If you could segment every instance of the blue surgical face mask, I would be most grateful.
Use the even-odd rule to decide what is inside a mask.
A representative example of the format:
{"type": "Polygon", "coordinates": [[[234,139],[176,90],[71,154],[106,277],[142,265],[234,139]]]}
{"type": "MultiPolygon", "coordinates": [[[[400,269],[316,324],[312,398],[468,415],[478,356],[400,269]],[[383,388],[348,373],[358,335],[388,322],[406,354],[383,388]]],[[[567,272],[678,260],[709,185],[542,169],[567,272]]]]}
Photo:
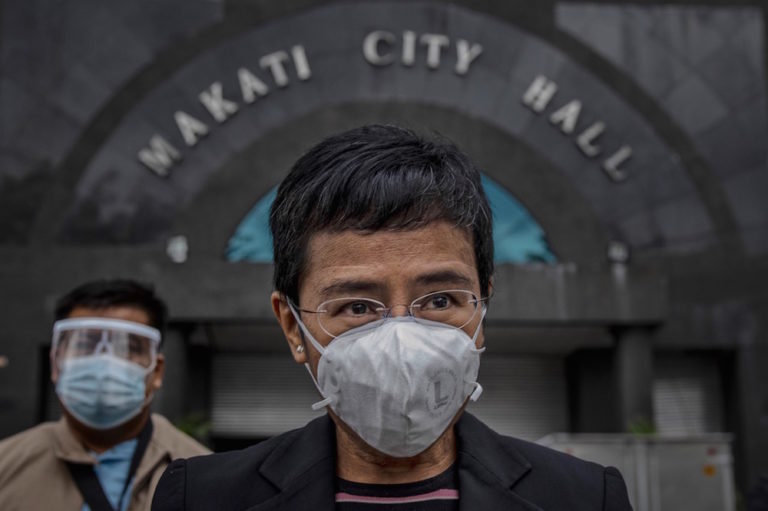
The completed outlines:
{"type": "Polygon", "coordinates": [[[139,365],[108,354],[102,354],[64,360],[59,365],[60,372],[56,385],[56,391],[63,405],[69,413],[82,423],[95,429],[104,430],[120,425],[137,416],[148,401],[146,397],[146,376],[154,369],[154,365],[149,368],[145,368],[139,365]]]}

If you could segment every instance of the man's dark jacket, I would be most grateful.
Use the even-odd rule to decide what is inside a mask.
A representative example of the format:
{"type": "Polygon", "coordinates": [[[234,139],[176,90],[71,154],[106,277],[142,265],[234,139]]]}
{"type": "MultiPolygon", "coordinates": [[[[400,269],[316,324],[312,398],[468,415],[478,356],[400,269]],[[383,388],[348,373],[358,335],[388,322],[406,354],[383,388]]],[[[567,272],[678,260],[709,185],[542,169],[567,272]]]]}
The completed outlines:
{"type": "MultiPolygon", "coordinates": [[[[243,450],[174,461],[166,470],[157,488],[152,507],[152,511],[197,510],[248,511],[285,510],[311,510],[332,511],[335,506],[335,432],[333,423],[326,415],[300,428],[243,450]]],[[[535,444],[497,434],[473,416],[465,413],[457,423],[460,509],[464,510],[567,511],[631,511],[624,482],[617,469],[603,467],[535,444]]]]}

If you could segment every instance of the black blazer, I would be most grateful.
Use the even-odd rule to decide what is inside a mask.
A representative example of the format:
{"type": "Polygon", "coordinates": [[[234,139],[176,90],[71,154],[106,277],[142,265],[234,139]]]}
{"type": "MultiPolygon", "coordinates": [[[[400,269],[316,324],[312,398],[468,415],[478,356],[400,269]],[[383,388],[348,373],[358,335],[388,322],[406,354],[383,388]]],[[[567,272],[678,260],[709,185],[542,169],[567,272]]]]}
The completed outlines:
{"type": "MultiPolygon", "coordinates": [[[[335,504],[335,432],[333,423],[326,415],[310,422],[303,428],[291,431],[246,449],[175,461],[167,468],[158,485],[152,505],[152,511],[199,510],[245,511],[287,510],[334,510],[335,504]]],[[[457,423],[460,510],[569,511],[631,511],[624,480],[615,468],[607,468],[531,443],[497,434],[470,414],[464,413],[457,423]]]]}

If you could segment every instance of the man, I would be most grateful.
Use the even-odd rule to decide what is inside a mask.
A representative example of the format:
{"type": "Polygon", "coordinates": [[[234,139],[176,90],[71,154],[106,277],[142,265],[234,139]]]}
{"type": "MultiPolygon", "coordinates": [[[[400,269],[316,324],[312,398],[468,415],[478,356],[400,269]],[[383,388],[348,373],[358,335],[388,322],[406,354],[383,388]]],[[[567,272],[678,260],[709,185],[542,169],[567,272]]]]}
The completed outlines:
{"type": "Polygon", "coordinates": [[[299,159],[279,188],[270,219],[274,245],[275,272],[272,305],[296,363],[305,364],[322,398],[314,408],[327,407],[327,414],[305,426],[244,450],[172,463],[161,480],[153,504],[153,510],[411,510],[631,510],[620,473],[519,440],[498,435],[469,414],[462,413],[468,400],[478,398],[483,388],[476,382],[480,354],[484,349],[483,321],[491,292],[493,254],[490,209],[481,187],[479,173],[451,143],[425,140],[408,131],[390,126],[368,126],[328,138],[299,159]]]}
{"type": "Polygon", "coordinates": [[[5,511],[20,510],[148,510],[157,482],[168,464],[175,458],[206,454],[208,450],[175,428],[164,417],[150,414],[150,402],[162,383],[166,360],[160,350],[166,317],[166,306],[149,288],[128,280],[89,282],[71,291],[57,303],[51,351],[51,377],[63,410],[63,417],[57,422],[45,423],[0,442],[0,509],[5,511]]]}

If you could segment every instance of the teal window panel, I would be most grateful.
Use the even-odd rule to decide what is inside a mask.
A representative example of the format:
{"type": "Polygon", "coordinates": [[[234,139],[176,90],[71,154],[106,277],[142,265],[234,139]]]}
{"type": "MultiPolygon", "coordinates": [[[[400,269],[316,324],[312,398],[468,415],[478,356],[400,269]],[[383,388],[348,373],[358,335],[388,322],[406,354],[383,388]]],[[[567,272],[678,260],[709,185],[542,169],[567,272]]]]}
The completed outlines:
{"type": "MultiPolygon", "coordinates": [[[[515,263],[520,264],[534,262],[554,263],[556,259],[548,245],[545,232],[523,205],[510,193],[493,180],[483,174],[482,183],[490,204],[493,216],[494,256],[495,263],[515,263]]],[[[272,240],[269,228],[269,211],[278,191],[276,186],[262,197],[240,223],[228,244],[226,259],[232,262],[243,261],[265,263],[272,263],[272,240]]]]}

